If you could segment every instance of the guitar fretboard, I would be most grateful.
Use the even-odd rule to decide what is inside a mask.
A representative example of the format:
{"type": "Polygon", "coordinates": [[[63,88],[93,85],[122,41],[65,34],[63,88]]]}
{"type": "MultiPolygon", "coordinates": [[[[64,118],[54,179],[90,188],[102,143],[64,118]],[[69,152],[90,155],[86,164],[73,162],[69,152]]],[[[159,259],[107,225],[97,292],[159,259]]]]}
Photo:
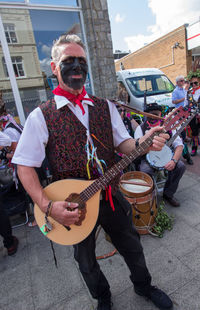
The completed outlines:
{"type": "Polygon", "coordinates": [[[144,152],[147,148],[151,146],[153,139],[158,133],[154,133],[144,141],[135,149],[128,155],[124,155],[124,157],[117,163],[108,170],[106,172],[103,176],[100,177],[84,190],[80,193],[80,199],[84,202],[85,202],[90,199],[93,195],[101,189],[103,189],[108,186],[109,182],[117,176],[123,170],[134,160],[144,152]]]}

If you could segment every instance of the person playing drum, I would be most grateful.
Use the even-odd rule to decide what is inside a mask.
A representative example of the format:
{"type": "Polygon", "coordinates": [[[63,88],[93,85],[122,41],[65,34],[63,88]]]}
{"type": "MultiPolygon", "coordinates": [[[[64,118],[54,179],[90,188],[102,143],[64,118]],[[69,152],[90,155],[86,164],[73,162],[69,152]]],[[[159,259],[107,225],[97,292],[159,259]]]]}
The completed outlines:
{"type": "MultiPolygon", "coordinates": [[[[183,148],[183,144],[181,138],[178,136],[172,144],[172,149],[171,156],[168,157],[165,163],[162,157],[163,163],[163,168],[168,171],[168,176],[165,185],[163,194],[163,198],[171,204],[174,208],[180,206],[180,203],[173,197],[178,187],[179,182],[181,178],[185,171],[185,167],[184,163],[180,159],[182,154],[183,148]]],[[[156,126],[161,122],[158,120],[147,118],[141,125],[136,128],[135,135],[135,139],[142,137],[147,131],[156,126]]],[[[145,155],[140,158],[140,162],[137,169],[152,176],[154,175],[157,168],[155,162],[153,164],[149,161],[146,160],[146,156],[145,155]]],[[[145,111],[158,116],[161,116],[161,107],[157,103],[153,103],[148,105],[145,111]]]]}

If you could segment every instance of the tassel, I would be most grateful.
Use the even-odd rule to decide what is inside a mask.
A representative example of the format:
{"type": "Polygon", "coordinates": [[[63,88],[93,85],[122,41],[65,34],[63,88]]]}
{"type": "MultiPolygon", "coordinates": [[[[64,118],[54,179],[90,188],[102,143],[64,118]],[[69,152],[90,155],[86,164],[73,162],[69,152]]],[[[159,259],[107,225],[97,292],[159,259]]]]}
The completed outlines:
{"type": "Polygon", "coordinates": [[[106,201],[108,201],[109,199],[110,205],[113,211],[115,211],[115,209],[112,197],[111,186],[109,185],[110,186],[106,187],[106,201]]]}

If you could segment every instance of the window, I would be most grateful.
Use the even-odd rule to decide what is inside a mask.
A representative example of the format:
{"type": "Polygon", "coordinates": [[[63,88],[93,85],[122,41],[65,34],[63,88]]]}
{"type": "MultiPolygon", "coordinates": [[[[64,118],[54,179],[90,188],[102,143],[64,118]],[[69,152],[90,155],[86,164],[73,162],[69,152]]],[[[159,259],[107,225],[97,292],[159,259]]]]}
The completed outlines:
{"type": "Polygon", "coordinates": [[[17,39],[15,29],[15,25],[13,24],[4,24],[4,28],[7,42],[10,43],[17,43],[17,39]]]}
{"type": "Polygon", "coordinates": [[[77,0],[58,0],[54,1],[50,0],[29,0],[29,3],[34,4],[41,4],[39,5],[43,4],[47,5],[47,4],[51,5],[55,5],[60,6],[58,5],[65,6],[71,6],[75,7],[78,6],[77,0]]]}
{"type": "MultiPolygon", "coordinates": [[[[14,71],[16,77],[24,77],[25,75],[23,67],[23,63],[22,58],[21,56],[14,56],[12,57],[11,58],[12,62],[14,71]]],[[[5,75],[6,77],[10,76],[8,74],[7,68],[4,57],[2,59],[4,70],[5,75]]]]}
{"type": "Polygon", "coordinates": [[[126,79],[127,84],[134,96],[139,97],[143,97],[145,91],[147,95],[153,95],[169,93],[173,92],[174,86],[168,78],[164,75],[147,75],[149,76],[144,76],[134,77],[126,79]]]}

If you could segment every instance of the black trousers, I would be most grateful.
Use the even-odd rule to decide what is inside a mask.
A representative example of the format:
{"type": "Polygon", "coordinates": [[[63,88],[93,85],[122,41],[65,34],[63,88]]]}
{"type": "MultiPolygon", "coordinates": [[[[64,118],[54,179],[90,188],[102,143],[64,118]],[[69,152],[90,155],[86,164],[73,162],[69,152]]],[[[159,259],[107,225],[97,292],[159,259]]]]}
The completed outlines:
{"type": "Polygon", "coordinates": [[[190,125],[192,132],[192,136],[198,136],[199,131],[199,127],[200,127],[198,122],[196,118],[196,116],[191,120],[190,125]]]}
{"type": "Polygon", "coordinates": [[[148,289],[151,283],[151,277],[147,269],[142,247],[140,241],[139,235],[134,227],[132,219],[132,210],[131,206],[121,193],[117,192],[113,199],[115,211],[112,210],[109,201],[101,200],[98,220],[96,226],[88,237],[80,243],[74,246],[74,256],[79,265],[79,268],[93,298],[103,299],[111,296],[110,287],[106,278],[102,272],[96,259],[95,252],[95,235],[98,225],[101,225],[105,231],[110,237],[115,247],[123,257],[131,273],[130,278],[136,288],[140,288],[145,290],[148,289]]]}
{"type": "Polygon", "coordinates": [[[10,222],[9,217],[6,213],[1,202],[0,203],[0,234],[3,238],[3,242],[5,247],[8,248],[11,246],[12,246],[13,242],[12,231],[10,222]]]}

